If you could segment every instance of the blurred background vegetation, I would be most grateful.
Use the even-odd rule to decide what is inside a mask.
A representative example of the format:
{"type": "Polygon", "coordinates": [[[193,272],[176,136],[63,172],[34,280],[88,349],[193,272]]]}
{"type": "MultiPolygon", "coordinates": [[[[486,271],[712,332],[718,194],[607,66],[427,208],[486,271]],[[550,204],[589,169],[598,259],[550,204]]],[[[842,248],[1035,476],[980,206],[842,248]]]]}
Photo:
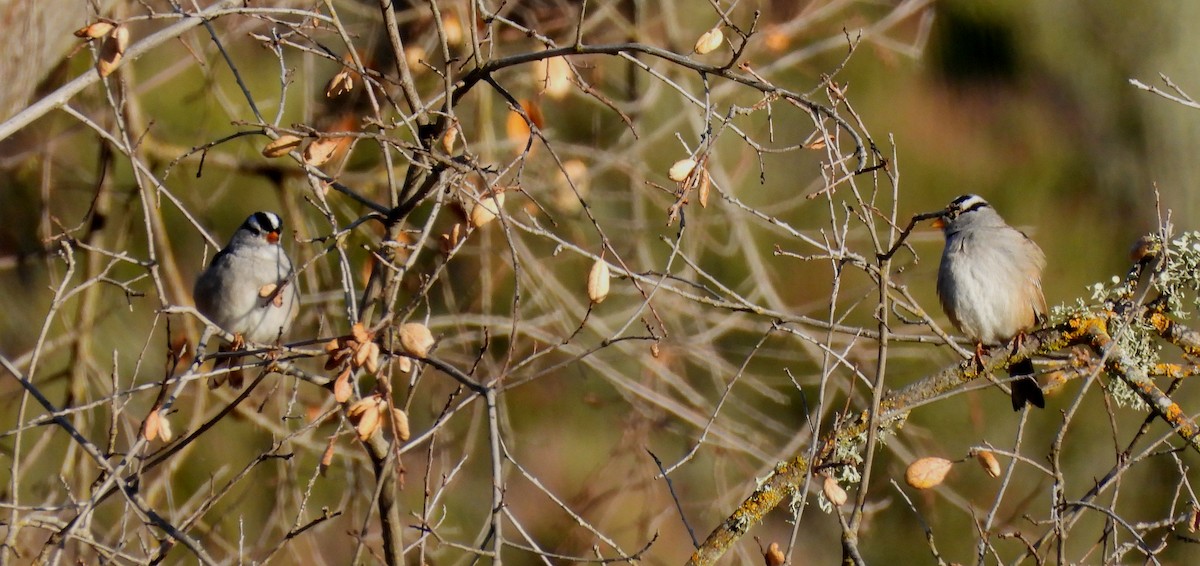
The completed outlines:
{"type": "MultiPolygon", "coordinates": [[[[834,79],[862,121],[857,123],[898,173],[898,218],[939,208],[962,192],[982,195],[1044,248],[1050,264],[1043,283],[1050,304],[1090,297],[1087,286],[1126,272],[1130,244],[1158,226],[1154,187],[1178,229],[1195,229],[1199,112],[1131,86],[1129,78],[1163,87],[1159,72],[1187,91],[1200,91],[1193,29],[1200,6],[1190,4],[972,1],[869,3],[819,0],[812,2],[737,2],[728,18],[746,27],[759,10],[758,34],[743,58],[775,84],[806,93],[846,60],[834,79]],[[862,39],[848,59],[848,40],[862,39]]],[[[774,334],[755,347],[771,320],[739,312],[676,320],[663,298],[669,334],[652,359],[647,342],[600,351],[593,360],[567,364],[573,352],[557,352],[525,370],[540,379],[504,392],[506,439],[539,482],[632,553],[658,534],[645,562],[675,565],[691,554],[691,542],[647,449],[669,464],[686,455],[740,364],[748,368],[717,421],[723,430],[673,475],[685,516],[700,539],[735,508],[773,464],[809,447],[798,440],[816,396],[793,386],[785,367],[806,387],[821,379],[820,352],[801,339],[774,334]]],[[[205,153],[190,150],[253,125],[242,90],[202,29],[154,50],[120,71],[134,104],[120,106],[147,164],[181,204],[160,208],[165,280],[178,282],[159,298],[141,268],[119,263],[108,275],[149,296],[131,297],[109,287],[68,302],[45,327],[52,344],[42,355],[33,380],[62,407],[101,397],[114,373],[122,387],[162,380],[168,339],[200,335],[194,318],[158,313],[159,305],[191,305],[190,284],[215,250],[179,210],[188,210],[219,244],[254,210],[278,210],[296,235],[288,250],[301,263],[305,310],[291,338],[324,338],[349,331],[335,263],[312,238],[329,234],[331,224],[313,208],[303,172],[295,163],[265,160],[263,135],[232,139],[205,153]],[[71,341],[72,329],[93,324],[87,344],[71,341]]],[[[77,119],[59,110],[0,142],[0,354],[14,360],[34,350],[65,270],[52,237],[91,221],[107,247],[146,258],[145,209],[129,165],[77,119]]],[[[695,147],[706,116],[613,56],[575,59],[580,71],[632,118],[637,139],[611,109],[576,91],[559,100],[542,94],[528,65],[498,75],[515,97],[536,101],[558,157],[586,162],[589,206],[634,272],[661,270],[679,226],[667,226],[666,167],[695,147]]],[[[435,288],[414,307],[442,339],[438,353],[466,368],[479,356],[482,374],[503,375],[512,365],[572,336],[589,305],[555,293],[576,292],[592,261],[548,239],[521,240],[519,278],[502,231],[474,235],[435,288]],[[514,280],[526,286],[527,315],[543,333],[511,339],[503,322],[513,308],[514,280]],[[542,278],[563,282],[546,292],[542,278]]],[[[341,440],[338,463],[311,490],[307,516],[295,508],[336,425],[329,423],[294,441],[295,460],[267,463],[217,503],[196,533],[219,556],[234,557],[241,538],[254,553],[324,507],[344,515],[292,543],[284,563],[306,556],[336,565],[350,548],[369,508],[374,476],[357,443],[341,440]]],[[[700,268],[737,293],[787,305],[792,314],[825,317],[831,290],[831,263],[780,257],[772,249],[815,254],[766,223],[749,220],[726,200],[689,210],[683,250],[700,268]]],[[[711,156],[714,180],[725,193],[818,239],[850,197],[806,200],[823,187],[824,151],[801,150],[756,154],[734,135],[722,135],[711,156]]],[[[241,410],[204,436],[152,499],[164,509],[182,508],[298,426],[284,419],[331,407],[326,390],[281,379],[253,399],[274,424],[241,410]]],[[[401,497],[414,515],[429,503],[422,483],[454,482],[433,516],[446,536],[469,546],[486,523],[490,493],[483,415],[477,403],[406,457],[408,484],[401,497]]],[[[3,34],[10,54],[38,46],[37,56],[0,59],[0,77],[35,76],[7,82],[3,120],[93,66],[92,52],[69,33],[95,18],[81,1],[54,21],[41,4],[13,0],[0,10],[6,25],[50,30],[41,35],[3,34]]],[[[884,451],[877,473],[897,478],[916,455],[959,457],[980,441],[1010,446],[1017,420],[1001,393],[989,387],[922,408],[884,451]]],[[[587,43],[636,41],[688,55],[697,36],[719,22],[710,2],[694,1],[591,3],[587,43]]],[[[550,207],[560,237],[596,254],[601,240],[577,204],[554,205],[560,171],[544,147],[536,147],[501,179],[529,196],[509,200],[508,214],[550,207]]],[[[950,561],[972,560],[976,534],[968,508],[988,505],[996,486],[978,470],[962,471],[952,497],[921,492],[916,501],[950,561]]],[[[329,131],[365,103],[325,97],[324,85],[340,68],[333,60],[292,50],[285,55],[292,81],[280,125],[303,123],[329,131]]],[[[230,15],[212,21],[264,116],[273,119],[280,91],[279,61],[258,39],[272,27],[259,18],[230,15]]],[[[545,550],[583,556],[597,541],[527,479],[512,471],[505,501],[545,550]]],[[[870,563],[916,563],[931,560],[912,514],[886,483],[878,480],[863,550],[870,563]]],[[[525,143],[505,133],[508,102],[490,89],[476,89],[458,112],[469,149],[487,163],[509,163],[525,143]]],[[[1075,478],[1103,474],[1113,463],[1094,452],[1145,417],[1125,408],[1114,426],[1096,394],[1093,431],[1077,431],[1063,458],[1075,478]]],[[[92,479],[73,477],[70,443],[61,435],[26,457],[27,484],[21,503],[32,504],[59,490],[59,475],[81,489],[92,479]]],[[[933,292],[941,235],[926,227],[911,238],[920,262],[904,256],[900,281],[947,328],[933,292]]],[[[768,121],[762,111],[734,120],[756,138],[784,148],[812,140],[808,113],[779,103],[768,121]]],[[[841,559],[837,520],[813,507],[804,513],[792,563],[833,563],[841,559]]],[[[388,181],[378,148],[363,143],[329,173],[377,202],[388,203],[388,181]]],[[[507,2],[502,12],[569,46],[578,2],[507,2]]],[[[642,300],[622,278],[626,290],[598,307],[577,341],[590,348],[613,336],[642,300]]],[[[455,384],[434,374],[404,393],[415,432],[430,428],[451,398],[455,384]]],[[[888,384],[899,387],[959,360],[948,347],[897,349],[888,384]]],[[[375,4],[334,2],[348,31],[369,58],[387,50],[375,4]]],[[[1001,513],[1005,526],[1027,528],[1023,515],[1043,510],[1046,480],[1022,472],[1001,513]]],[[[177,403],[179,428],[188,429],[238,394],[199,385],[177,403]]],[[[428,9],[397,7],[405,35],[441,66],[428,9]]],[[[1031,418],[1026,446],[1044,447],[1060,425],[1056,410],[1073,385],[1031,418]]],[[[363,273],[382,232],[367,222],[344,242],[351,265],[363,273]]],[[[1145,492],[1146,517],[1158,517],[1170,494],[1156,493],[1157,463],[1130,472],[1130,484],[1145,492]]],[[[132,437],[155,397],[153,388],[121,400],[120,436],[132,437]]],[[[111,129],[110,100],[95,85],[69,104],[111,129]]],[[[493,48],[497,55],[540,50],[536,41],[498,25],[493,48]]],[[[856,272],[841,280],[841,301],[871,301],[876,283],[856,272]]],[[[4,431],[18,427],[19,384],[0,378],[4,431]]],[[[752,534],[764,542],[787,542],[793,531],[782,509],[752,534]]],[[[762,95],[712,80],[717,105],[753,105],[762,95]]],[[[103,15],[121,19],[145,14],[139,4],[102,3],[103,15]]],[[[101,438],[109,431],[108,413],[75,415],[101,438]]],[[[470,554],[441,546],[427,563],[463,563],[470,554]]],[[[164,24],[153,17],[128,23],[136,42],[164,24]]],[[[1093,530],[1071,541],[1080,561],[1104,523],[1094,518],[1093,530]]],[[[414,65],[422,93],[439,93],[440,78],[414,65]]],[[[694,94],[703,92],[694,72],[664,69],[694,94]]],[[[342,226],[366,211],[347,200],[334,206],[342,226]]],[[[853,379],[843,374],[838,396],[816,414],[841,409],[853,379]]],[[[871,327],[873,312],[847,307],[845,323],[871,327]]],[[[868,372],[874,348],[864,343],[847,355],[868,372]]],[[[749,540],[729,559],[759,561],[749,540]]],[[[430,251],[414,271],[431,273],[441,257],[430,251]]],[[[326,30],[318,39],[340,57],[346,50],[326,30]]],[[[0,439],[0,459],[12,458],[13,432],[0,439]]],[[[465,18],[464,3],[444,2],[447,17],[465,18]]],[[[425,204],[408,223],[418,229],[434,211],[425,204]]],[[[126,511],[114,504],[99,514],[116,522],[126,511]]],[[[403,305],[423,280],[405,278],[403,305]]],[[[1171,550],[1164,562],[1187,562],[1186,550],[1171,550]]],[[[866,231],[855,231],[853,246],[868,250],[866,231]]],[[[455,220],[447,213],[432,233],[446,232],[455,220]]],[[[530,555],[514,553],[511,563],[541,563],[530,555]]],[[[725,54],[693,57],[715,65],[729,56],[725,54]]],[[[309,3],[266,3],[321,11],[309,3]]]]}

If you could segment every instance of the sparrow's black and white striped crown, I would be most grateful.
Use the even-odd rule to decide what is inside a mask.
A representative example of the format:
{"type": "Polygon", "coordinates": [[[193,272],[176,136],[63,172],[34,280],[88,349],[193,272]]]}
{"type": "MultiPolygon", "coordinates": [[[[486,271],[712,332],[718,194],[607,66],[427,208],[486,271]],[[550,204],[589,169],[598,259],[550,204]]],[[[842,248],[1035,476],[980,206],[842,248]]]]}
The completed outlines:
{"type": "Polygon", "coordinates": [[[988,202],[980,196],[973,194],[965,194],[954,199],[948,206],[946,210],[947,214],[951,216],[957,216],[961,214],[985,208],[990,206],[988,202]]]}
{"type": "Polygon", "coordinates": [[[263,235],[271,232],[278,233],[281,231],[283,226],[281,218],[273,212],[261,211],[253,214],[245,220],[241,228],[249,231],[257,235],[263,235]]]}

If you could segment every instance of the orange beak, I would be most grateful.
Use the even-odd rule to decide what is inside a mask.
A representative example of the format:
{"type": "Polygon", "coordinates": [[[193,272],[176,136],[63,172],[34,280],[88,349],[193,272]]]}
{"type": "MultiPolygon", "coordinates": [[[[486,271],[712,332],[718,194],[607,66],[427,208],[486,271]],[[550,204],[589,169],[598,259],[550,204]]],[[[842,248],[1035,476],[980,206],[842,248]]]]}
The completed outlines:
{"type": "Polygon", "coordinates": [[[945,227],[946,223],[943,217],[939,217],[933,220],[932,225],[936,228],[940,229],[945,227]]]}
{"type": "Polygon", "coordinates": [[[271,231],[266,234],[266,238],[269,243],[274,244],[278,243],[280,236],[279,232],[275,231],[271,231]]]}

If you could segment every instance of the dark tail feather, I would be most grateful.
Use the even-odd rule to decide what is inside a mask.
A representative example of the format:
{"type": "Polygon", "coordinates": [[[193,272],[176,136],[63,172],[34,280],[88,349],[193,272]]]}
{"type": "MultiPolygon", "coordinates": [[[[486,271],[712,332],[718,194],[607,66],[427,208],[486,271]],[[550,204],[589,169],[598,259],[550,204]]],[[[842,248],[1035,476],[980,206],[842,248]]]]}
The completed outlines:
{"type": "Polygon", "coordinates": [[[1040,408],[1044,408],[1045,402],[1043,393],[1034,376],[1035,372],[1032,360],[1027,359],[1014,363],[1009,369],[1009,374],[1014,377],[1022,376],[1010,382],[1012,404],[1014,411],[1020,411],[1028,403],[1040,408]]]}

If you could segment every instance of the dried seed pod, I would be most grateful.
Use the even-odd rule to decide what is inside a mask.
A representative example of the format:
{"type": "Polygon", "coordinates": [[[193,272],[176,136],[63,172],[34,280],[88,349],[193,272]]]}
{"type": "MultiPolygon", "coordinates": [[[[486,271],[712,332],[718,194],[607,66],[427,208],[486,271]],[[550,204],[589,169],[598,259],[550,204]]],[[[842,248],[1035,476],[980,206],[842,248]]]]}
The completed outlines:
{"type": "Polygon", "coordinates": [[[706,208],[710,194],[711,186],[711,179],[707,170],[701,170],[700,179],[698,190],[698,198],[700,203],[703,208],[706,208]]]}
{"type": "Polygon", "coordinates": [[[402,356],[395,357],[398,368],[401,373],[408,373],[413,369],[413,364],[411,358],[406,357],[402,356]]]}
{"type": "Polygon", "coordinates": [[[172,441],[174,437],[172,429],[170,424],[170,420],[160,414],[159,421],[159,427],[158,436],[164,443],[168,443],[172,441]]]}
{"type": "Polygon", "coordinates": [[[705,32],[699,37],[694,46],[695,52],[699,54],[706,54],[715,50],[721,46],[724,40],[723,33],[720,27],[716,27],[705,32]]]}
{"type": "Polygon", "coordinates": [[[129,39],[129,32],[124,26],[118,25],[105,37],[100,47],[97,69],[101,77],[108,77],[119,65],[129,39]]]}
{"type": "Polygon", "coordinates": [[[650,347],[651,356],[655,358],[660,358],[661,352],[660,347],[658,342],[653,342],[650,347]]]}
{"type": "Polygon", "coordinates": [[[986,450],[979,450],[975,455],[978,462],[990,477],[995,478],[1001,476],[1001,466],[994,454],[990,451],[986,450]]]}
{"type": "Polygon", "coordinates": [[[74,32],[75,37],[91,40],[106,36],[115,28],[115,24],[107,21],[98,21],[79,29],[74,32]]]}
{"type": "Polygon", "coordinates": [[[456,118],[448,127],[445,132],[442,139],[443,147],[447,153],[453,153],[456,142],[461,132],[461,127],[456,118]]]}
{"type": "Polygon", "coordinates": [[[341,138],[331,137],[323,137],[315,140],[306,147],[303,153],[303,157],[306,164],[314,166],[318,166],[322,165],[331,159],[340,146],[342,142],[341,138]]]}
{"type": "Polygon", "coordinates": [[[122,54],[125,52],[130,40],[130,33],[127,27],[123,25],[117,25],[110,31],[110,37],[114,40],[117,51],[122,54]]]}
{"type": "Polygon", "coordinates": [[[258,294],[260,298],[266,298],[272,295],[279,286],[275,283],[268,283],[259,288],[258,294]]]}
{"type": "Polygon", "coordinates": [[[354,80],[350,70],[344,68],[332,77],[326,85],[325,92],[327,98],[331,98],[336,97],[351,91],[354,87],[354,80]]]}
{"type": "Polygon", "coordinates": [[[352,404],[346,409],[346,415],[352,424],[357,424],[361,418],[363,414],[369,410],[373,411],[377,410],[379,403],[379,398],[373,395],[359,400],[352,404]]]}
{"type": "Polygon", "coordinates": [[[482,227],[493,220],[499,215],[499,211],[503,206],[505,199],[503,192],[494,192],[490,195],[485,195],[481,197],[479,202],[474,203],[469,216],[471,224],[476,228],[482,227]]]}
{"type": "Polygon", "coordinates": [[[335,453],[336,435],[330,437],[325,450],[322,456],[319,467],[319,472],[323,475],[331,467],[335,453]]]}
{"type": "Polygon", "coordinates": [[[153,441],[158,438],[161,431],[161,417],[159,408],[155,407],[147,416],[143,424],[142,431],[142,436],[148,441],[153,441]]]}
{"type": "Polygon", "coordinates": [[[668,178],[676,182],[680,182],[684,181],[696,166],[697,162],[693,159],[689,158],[685,158],[678,161],[671,165],[668,172],[668,178]]]}
{"type": "Polygon", "coordinates": [[[823,485],[823,492],[826,498],[835,506],[839,507],[845,504],[848,497],[845,491],[832,476],[826,476],[823,485]]]}
{"type": "Polygon", "coordinates": [[[351,369],[347,367],[340,373],[335,380],[333,388],[335,399],[338,403],[346,403],[351,397],[353,392],[353,388],[350,382],[351,369]]]}
{"type": "Polygon", "coordinates": [[[355,427],[356,432],[360,441],[365,442],[368,440],[377,432],[381,425],[380,418],[380,412],[377,404],[364,411],[361,415],[358,423],[355,427]]]}
{"type": "Polygon", "coordinates": [[[378,343],[370,342],[364,345],[364,348],[370,349],[363,366],[370,374],[377,374],[379,370],[379,361],[380,347],[378,343]]]}
{"type": "Polygon", "coordinates": [[[786,561],[786,557],[777,542],[772,542],[764,554],[764,559],[767,566],[782,566],[786,561]]]}
{"type": "Polygon", "coordinates": [[[396,426],[395,437],[404,442],[408,441],[411,437],[409,422],[407,415],[404,410],[393,408],[392,411],[392,419],[396,426]]]}
{"type": "Polygon", "coordinates": [[[590,270],[587,281],[587,293],[590,300],[594,303],[600,303],[604,301],[608,294],[610,289],[610,269],[607,263],[602,259],[597,259],[590,270]]]}
{"type": "Polygon", "coordinates": [[[420,358],[427,358],[430,349],[434,343],[434,339],[429,329],[424,325],[419,323],[411,322],[401,326],[399,334],[401,345],[405,352],[413,356],[420,358]]]}
{"type": "Polygon", "coordinates": [[[937,486],[943,482],[953,463],[949,460],[937,457],[926,457],[913,462],[906,471],[905,481],[912,487],[919,489],[927,489],[937,486]]]}
{"type": "Polygon", "coordinates": [[[302,138],[289,134],[284,134],[267,144],[262,151],[263,156],[269,158],[276,158],[284,156],[294,150],[298,149],[302,141],[302,138]]]}
{"type": "Polygon", "coordinates": [[[351,331],[351,335],[354,341],[360,344],[370,341],[372,338],[371,334],[367,331],[364,325],[360,322],[356,322],[352,327],[351,331]]]}
{"type": "Polygon", "coordinates": [[[366,366],[373,353],[377,356],[378,353],[377,344],[374,349],[372,348],[373,342],[366,342],[359,345],[359,347],[355,350],[352,362],[352,366],[361,368],[366,366]]]}

